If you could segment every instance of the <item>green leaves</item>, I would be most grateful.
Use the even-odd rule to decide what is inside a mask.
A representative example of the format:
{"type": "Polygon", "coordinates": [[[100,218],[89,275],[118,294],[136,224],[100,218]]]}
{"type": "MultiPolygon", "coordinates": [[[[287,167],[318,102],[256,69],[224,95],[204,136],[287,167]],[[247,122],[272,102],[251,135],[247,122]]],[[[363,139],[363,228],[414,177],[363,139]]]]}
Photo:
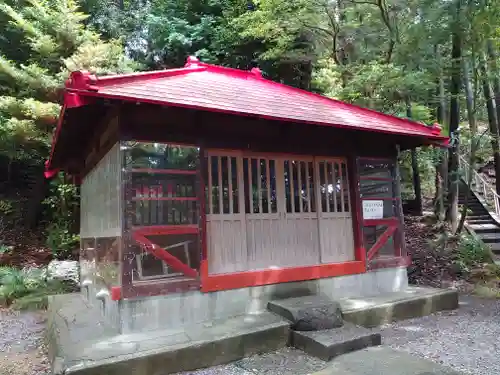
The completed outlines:
{"type": "Polygon", "coordinates": [[[28,150],[49,150],[51,134],[56,122],[59,111],[60,91],[70,71],[84,69],[97,74],[109,74],[127,72],[137,69],[138,65],[125,56],[121,42],[117,40],[102,41],[98,33],[86,27],[84,23],[88,16],[79,11],[77,2],[73,0],[28,0],[23,6],[8,5],[4,0],[0,0],[0,17],[8,20],[10,34],[20,37],[17,54],[13,54],[8,40],[0,40],[0,80],[3,84],[0,90],[0,147],[0,152],[12,159],[28,156],[46,157],[28,150]],[[9,59],[10,54],[19,58],[9,59]]]}

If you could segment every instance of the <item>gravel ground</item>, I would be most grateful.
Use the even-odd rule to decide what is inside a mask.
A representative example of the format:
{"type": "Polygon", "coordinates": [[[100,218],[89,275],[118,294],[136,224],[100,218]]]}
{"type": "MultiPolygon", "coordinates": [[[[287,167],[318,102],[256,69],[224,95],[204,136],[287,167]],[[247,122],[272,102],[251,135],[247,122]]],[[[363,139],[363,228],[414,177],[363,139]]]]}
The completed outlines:
{"type": "MultiPolygon", "coordinates": [[[[469,296],[461,296],[459,309],[449,312],[442,312],[430,316],[403,321],[385,326],[380,329],[383,337],[383,344],[425,358],[471,375],[500,375],[500,316],[500,300],[487,300],[469,296]]],[[[220,366],[195,372],[184,373],[183,375],[252,375],[256,374],[277,375],[302,375],[309,374],[324,367],[325,363],[295,350],[287,348],[278,352],[245,359],[226,366],[220,366]]]]}
{"type": "Polygon", "coordinates": [[[382,328],[383,343],[396,349],[406,351],[418,356],[432,360],[471,375],[500,375],[500,340],[500,300],[489,300],[468,296],[461,296],[459,309],[449,312],[444,312],[421,318],[404,321],[382,328]]]}
{"type": "MultiPolygon", "coordinates": [[[[461,296],[460,308],[455,311],[438,313],[434,315],[405,321],[381,327],[384,344],[442,364],[471,375],[499,375],[500,371],[500,300],[488,300],[467,296],[461,296]]],[[[46,375],[50,374],[47,360],[40,344],[43,331],[43,315],[36,313],[13,313],[0,310],[0,375],[46,375]]],[[[309,374],[326,366],[325,362],[308,356],[298,350],[287,348],[277,352],[248,358],[231,364],[193,372],[184,373],[183,375],[294,375],[309,374]]]]}
{"type": "Polygon", "coordinates": [[[0,375],[44,375],[49,374],[50,367],[42,344],[42,340],[44,325],[44,314],[37,312],[36,313],[30,312],[22,313],[5,310],[0,310],[0,375]]]}

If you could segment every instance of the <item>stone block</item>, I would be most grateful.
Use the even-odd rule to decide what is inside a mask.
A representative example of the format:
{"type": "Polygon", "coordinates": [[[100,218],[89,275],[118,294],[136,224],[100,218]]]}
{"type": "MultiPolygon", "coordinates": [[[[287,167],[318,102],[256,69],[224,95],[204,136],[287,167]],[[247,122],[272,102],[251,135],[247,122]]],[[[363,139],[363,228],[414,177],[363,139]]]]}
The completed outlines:
{"type": "Polygon", "coordinates": [[[292,332],[292,345],[308,354],[319,358],[325,361],[328,361],[337,356],[354,351],[381,344],[381,335],[363,327],[361,327],[348,323],[342,327],[333,329],[311,332],[292,332]]]}
{"type": "MultiPolygon", "coordinates": [[[[239,317],[210,326],[206,323],[187,328],[185,334],[187,339],[180,333],[162,337],[146,337],[147,333],[127,335],[126,340],[117,338],[106,342],[104,346],[110,343],[121,344],[130,343],[129,347],[124,347],[123,353],[113,352],[114,357],[109,357],[101,352],[97,357],[108,357],[102,360],[74,362],[73,366],[65,369],[64,375],[74,374],[83,375],[143,375],[160,374],[164,375],[224,364],[249,356],[277,350],[286,346],[290,335],[289,324],[269,312],[256,317],[239,317]],[[132,352],[132,345],[138,345],[137,350],[132,352]]],[[[120,345],[109,345],[110,349],[115,350],[120,345]]],[[[91,345],[96,349],[96,344],[91,345]]],[[[87,351],[86,356],[91,354],[87,351]]]]}
{"type": "Polygon", "coordinates": [[[282,316],[292,322],[291,329],[301,331],[312,331],[328,329],[343,326],[343,321],[341,308],[339,303],[320,295],[306,296],[273,301],[268,303],[268,309],[273,312],[282,316]]]}
{"type": "Polygon", "coordinates": [[[371,375],[375,374],[392,375],[465,375],[465,374],[454,370],[431,361],[417,357],[405,352],[396,350],[382,346],[376,346],[343,355],[336,358],[331,365],[320,371],[314,373],[311,375],[371,375]]]}
{"type": "Polygon", "coordinates": [[[395,321],[424,316],[440,311],[456,309],[458,306],[458,294],[456,290],[447,289],[417,288],[408,288],[405,292],[391,293],[372,298],[355,300],[353,306],[357,303],[361,306],[364,302],[365,306],[360,308],[346,308],[348,304],[341,302],[343,305],[343,316],[345,320],[366,327],[374,327],[395,321]]]}

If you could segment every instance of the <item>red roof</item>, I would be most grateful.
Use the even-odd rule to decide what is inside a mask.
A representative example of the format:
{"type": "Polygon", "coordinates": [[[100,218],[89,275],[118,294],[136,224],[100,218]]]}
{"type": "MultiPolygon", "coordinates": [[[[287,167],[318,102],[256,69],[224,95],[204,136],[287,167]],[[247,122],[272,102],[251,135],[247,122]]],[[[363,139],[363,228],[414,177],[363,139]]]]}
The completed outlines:
{"type": "Polygon", "coordinates": [[[86,72],[73,72],[65,85],[68,93],[77,93],[78,97],[71,99],[72,95],[67,95],[65,107],[80,105],[79,96],[93,96],[130,101],[151,103],[244,115],[256,116],[269,119],[306,123],[357,130],[422,137],[428,139],[430,144],[435,142],[445,144],[448,137],[441,136],[439,126],[431,127],[411,121],[388,115],[278,83],[263,78],[259,69],[255,68],[250,71],[245,71],[202,63],[190,56],[184,68],[104,77],[96,77],[86,72]],[[74,104],[75,99],[79,104],[74,104]]]}

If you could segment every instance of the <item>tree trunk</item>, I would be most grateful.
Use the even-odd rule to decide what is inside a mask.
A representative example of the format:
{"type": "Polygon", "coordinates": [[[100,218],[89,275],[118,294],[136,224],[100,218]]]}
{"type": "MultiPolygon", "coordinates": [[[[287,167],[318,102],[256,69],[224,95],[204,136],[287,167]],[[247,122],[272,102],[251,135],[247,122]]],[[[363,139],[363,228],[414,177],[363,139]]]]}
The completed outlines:
{"type": "MultiPolygon", "coordinates": [[[[448,178],[448,163],[447,150],[441,150],[440,160],[436,166],[435,193],[434,201],[435,213],[436,218],[442,222],[445,218],[445,201],[444,199],[448,184],[447,182],[448,178]]],[[[445,88],[441,58],[438,46],[435,46],[436,57],[440,71],[438,83],[438,91],[437,93],[439,100],[437,108],[437,119],[440,124],[444,124],[446,120],[445,88]]]]}
{"type": "MultiPolygon", "coordinates": [[[[415,148],[411,148],[411,160],[413,179],[413,183],[415,198],[415,204],[417,211],[417,215],[422,215],[422,202],[421,183],[419,171],[418,164],[417,152],[415,148]]],[[[410,98],[408,96],[405,98],[406,106],[406,114],[408,118],[412,119],[412,110],[410,98]]]]}
{"type": "MultiPolygon", "coordinates": [[[[459,28],[460,26],[457,19],[452,37],[452,69],[450,91],[451,96],[450,101],[450,110],[449,129],[452,142],[449,157],[449,173],[450,181],[448,197],[448,201],[447,220],[450,222],[452,233],[455,233],[458,227],[458,200],[459,178],[458,164],[459,138],[458,130],[460,118],[459,99],[460,87],[462,82],[460,65],[461,51],[461,36],[459,28]]],[[[458,8],[456,13],[460,12],[460,8],[458,8]]],[[[460,5],[459,1],[456,5],[460,5]]]]}
{"type": "MultiPolygon", "coordinates": [[[[483,92],[487,106],[487,109],[489,128],[494,162],[496,171],[498,165],[500,165],[499,140],[499,129],[498,124],[496,104],[493,98],[493,94],[488,75],[486,57],[483,53],[481,60],[480,68],[482,77],[483,92]]],[[[500,174],[496,173],[496,189],[497,193],[500,193],[500,174]]]]}
{"type": "MultiPolygon", "coordinates": [[[[496,50],[491,39],[487,40],[487,51],[490,63],[490,71],[492,75],[493,79],[493,87],[494,101],[496,109],[496,124],[497,132],[500,132],[500,92],[500,81],[499,72],[497,66],[497,55],[496,50]]],[[[499,157],[495,161],[496,186],[496,190],[500,195],[500,168],[499,157]]],[[[498,139],[497,141],[497,148],[498,146],[498,139]]]]}
{"type": "Polygon", "coordinates": [[[470,77],[470,69],[468,61],[465,57],[462,62],[463,62],[463,68],[464,86],[466,98],[467,114],[471,135],[477,134],[477,126],[475,114],[474,101],[474,94],[470,77]]]}
{"type": "MultiPolygon", "coordinates": [[[[468,159],[469,163],[467,174],[466,188],[468,189],[465,195],[465,199],[462,207],[460,220],[457,229],[456,233],[460,234],[463,229],[467,215],[469,203],[470,188],[475,170],[476,154],[480,144],[480,138],[477,133],[477,127],[475,111],[475,93],[472,89],[472,84],[470,78],[470,74],[468,62],[464,57],[463,62],[463,67],[464,85],[466,97],[467,113],[471,136],[469,155],[468,159]]],[[[473,66],[472,68],[473,73],[475,73],[473,66]]]]}

